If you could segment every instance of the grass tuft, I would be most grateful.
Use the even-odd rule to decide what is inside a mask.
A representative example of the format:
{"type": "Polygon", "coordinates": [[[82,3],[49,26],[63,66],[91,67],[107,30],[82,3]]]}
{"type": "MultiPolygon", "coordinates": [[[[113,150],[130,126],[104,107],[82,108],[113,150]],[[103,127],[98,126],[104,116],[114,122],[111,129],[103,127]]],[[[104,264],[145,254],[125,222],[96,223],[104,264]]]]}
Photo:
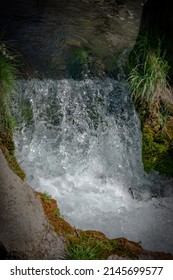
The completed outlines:
{"type": "Polygon", "coordinates": [[[52,198],[53,197],[46,192],[45,192],[41,194],[41,198],[47,203],[49,203],[51,200],[52,198]]]}
{"type": "MultiPolygon", "coordinates": [[[[173,102],[173,97],[168,82],[168,75],[169,67],[167,62],[164,58],[164,55],[161,55],[160,45],[156,51],[152,50],[147,51],[145,59],[143,56],[144,61],[142,61],[133,68],[130,73],[128,79],[130,83],[130,86],[132,94],[132,98],[135,104],[140,105],[143,103],[147,103],[149,107],[153,109],[153,105],[155,110],[160,109],[161,103],[173,102]]],[[[136,59],[139,61],[139,58],[136,59]]]]}
{"type": "Polygon", "coordinates": [[[68,254],[67,258],[71,260],[96,260],[101,259],[101,255],[103,254],[103,251],[107,253],[109,256],[109,254],[112,250],[113,247],[112,246],[109,242],[106,242],[102,240],[98,240],[84,236],[81,235],[80,238],[77,238],[75,243],[73,239],[72,238],[72,242],[69,238],[68,250],[68,254]]]}

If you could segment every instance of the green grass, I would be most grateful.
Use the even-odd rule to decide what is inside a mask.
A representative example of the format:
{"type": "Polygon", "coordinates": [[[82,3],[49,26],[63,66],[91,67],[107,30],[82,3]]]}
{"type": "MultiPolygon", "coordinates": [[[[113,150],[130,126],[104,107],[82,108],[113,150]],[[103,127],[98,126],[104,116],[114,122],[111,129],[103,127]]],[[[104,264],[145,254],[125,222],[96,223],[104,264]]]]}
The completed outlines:
{"type": "Polygon", "coordinates": [[[41,194],[41,198],[47,203],[49,203],[52,198],[52,196],[46,192],[45,192],[41,194]]]}
{"type": "Polygon", "coordinates": [[[59,210],[60,209],[55,209],[53,212],[54,216],[62,220],[64,220],[64,218],[61,214],[59,210]]]}
{"type": "Polygon", "coordinates": [[[169,67],[167,62],[164,58],[164,55],[161,55],[160,46],[156,51],[153,50],[148,50],[145,59],[141,63],[136,65],[131,71],[128,78],[130,85],[133,100],[136,105],[140,104],[144,102],[148,104],[150,108],[154,106],[155,109],[160,107],[160,102],[169,102],[172,98],[167,79],[168,79],[168,75],[169,67]]]}
{"type": "Polygon", "coordinates": [[[71,260],[95,260],[104,259],[106,255],[107,257],[113,249],[118,243],[118,241],[114,240],[109,242],[102,240],[98,240],[84,236],[80,236],[77,242],[74,242],[74,240],[70,241],[69,242],[68,247],[68,251],[67,258],[71,260]]]}
{"type": "Polygon", "coordinates": [[[173,91],[169,84],[169,71],[170,67],[166,59],[166,52],[163,48],[163,42],[159,39],[154,36],[154,41],[151,35],[150,36],[145,32],[141,35],[140,35],[132,52],[129,57],[128,70],[128,81],[130,86],[131,94],[132,99],[141,118],[142,124],[148,119],[152,119],[157,120],[158,125],[163,126],[167,117],[169,118],[171,106],[173,106],[173,91]],[[165,112],[167,112],[165,116],[165,112]]]}
{"type": "Polygon", "coordinates": [[[0,52],[0,105],[1,103],[0,110],[0,128],[5,130],[10,129],[12,128],[13,124],[13,119],[11,116],[9,106],[9,95],[11,90],[14,89],[15,85],[16,72],[16,68],[14,64],[5,56],[0,52]]]}

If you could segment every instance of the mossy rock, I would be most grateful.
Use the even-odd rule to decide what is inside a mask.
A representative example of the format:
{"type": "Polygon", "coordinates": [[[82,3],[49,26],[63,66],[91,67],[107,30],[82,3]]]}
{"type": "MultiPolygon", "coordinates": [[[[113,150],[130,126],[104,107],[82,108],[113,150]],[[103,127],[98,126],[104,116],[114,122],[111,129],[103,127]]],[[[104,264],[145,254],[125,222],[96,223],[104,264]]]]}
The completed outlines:
{"type": "Polygon", "coordinates": [[[51,196],[47,195],[37,192],[35,192],[35,195],[40,197],[40,198],[44,211],[50,222],[54,228],[55,232],[59,235],[74,235],[75,233],[75,231],[69,223],[64,220],[60,213],[60,211],[57,205],[57,204],[56,200],[52,199],[51,196]]]}
{"type": "Polygon", "coordinates": [[[153,128],[149,127],[146,123],[143,129],[143,145],[142,154],[144,167],[145,171],[149,173],[153,170],[157,171],[161,174],[165,174],[171,176],[173,176],[173,153],[172,144],[171,146],[172,141],[170,138],[165,135],[165,133],[161,132],[160,131],[156,133],[153,128]]]}
{"type": "Polygon", "coordinates": [[[160,158],[158,162],[157,162],[155,166],[155,170],[162,174],[168,175],[169,176],[173,176],[173,149],[171,148],[166,151],[168,152],[163,153],[160,158]]]}

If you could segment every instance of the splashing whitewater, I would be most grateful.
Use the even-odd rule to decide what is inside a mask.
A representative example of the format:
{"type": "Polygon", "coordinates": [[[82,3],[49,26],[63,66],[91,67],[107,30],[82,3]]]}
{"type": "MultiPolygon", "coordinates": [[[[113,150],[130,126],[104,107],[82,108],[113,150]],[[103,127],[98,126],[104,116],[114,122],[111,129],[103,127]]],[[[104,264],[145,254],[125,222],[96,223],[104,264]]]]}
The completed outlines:
{"type": "Polygon", "coordinates": [[[123,236],[135,241],[142,241],[142,245],[147,249],[173,253],[173,206],[172,181],[160,178],[157,173],[150,175],[145,174],[141,160],[141,137],[140,124],[130,99],[127,84],[109,79],[103,80],[86,80],[82,81],[66,80],[33,80],[17,82],[18,92],[13,95],[13,110],[19,122],[15,135],[16,155],[27,175],[26,181],[37,190],[47,192],[57,199],[62,215],[75,227],[83,229],[95,229],[104,232],[108,237],[113,238],[123,236]]]}

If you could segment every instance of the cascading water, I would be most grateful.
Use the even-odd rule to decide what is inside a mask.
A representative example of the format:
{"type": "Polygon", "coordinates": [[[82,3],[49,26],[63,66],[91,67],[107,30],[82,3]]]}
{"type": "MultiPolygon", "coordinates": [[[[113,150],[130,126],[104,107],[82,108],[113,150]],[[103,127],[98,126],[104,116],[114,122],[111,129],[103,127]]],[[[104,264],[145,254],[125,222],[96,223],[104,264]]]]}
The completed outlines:
{"type": "Polygon", "coordinates": [[[108,237],[113,238],[123,236],[135,241],[142,241],[142,245],[147,249],[169,252],[173,252],[173,240],[172,236],[173,226],[173,207],[171,189],[172,182],[163,180],[156,174],[149,176],[144,173],[141,158],[141,138],[140,123],[131,103],[127,84],[109,79],[103,80],[86,80],[82,81],[66,80],[55,81],[51,80],[39,80],[17,81],[18,92],[13,95],[13,110],[19,120],[18,129],[15,134],[16,152],[17,157],[27,175],[26,181],[37,190],[47,192],[57,199],[62,215],[75,227],[83,229],[95,229],[104,232],[108,237]]]}

